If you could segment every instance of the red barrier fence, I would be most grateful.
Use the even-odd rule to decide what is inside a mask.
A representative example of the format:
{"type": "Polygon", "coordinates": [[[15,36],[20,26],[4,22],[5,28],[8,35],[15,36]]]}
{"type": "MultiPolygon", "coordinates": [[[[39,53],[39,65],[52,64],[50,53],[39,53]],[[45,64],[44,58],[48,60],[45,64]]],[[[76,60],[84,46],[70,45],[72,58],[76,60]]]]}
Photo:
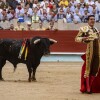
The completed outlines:
{"type": "Polygon", "coordinates": [[[0,38],[12,38],[16,39],[25,38],[31,38],[35,36],[40,36],[50,38],[52,38],[58,41],[58,43],[53,45],[51,48],[51,51],[54,52],[85,52],[86,46],[86,44],[79,43],[75,42],[75,36],[77,35],[78,31],[12,31],[7,30],[3,31],[0,31],[0,38]]]}

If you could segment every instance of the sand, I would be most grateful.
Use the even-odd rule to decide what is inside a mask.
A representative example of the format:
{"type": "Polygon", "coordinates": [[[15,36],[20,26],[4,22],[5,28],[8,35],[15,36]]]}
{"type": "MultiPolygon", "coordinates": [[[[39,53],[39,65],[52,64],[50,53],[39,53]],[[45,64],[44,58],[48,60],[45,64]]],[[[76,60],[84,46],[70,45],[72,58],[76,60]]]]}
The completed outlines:
{"type": "Polygon", "coordinates": [[[100,95],[99,93],[95,94],[83,94],[79,91],[80,89],[80,77],[82,62],[46,62],[42,62],[39,66],[37,70],[36,76],[37,82],[28,82],[28,72],[26,66],[23,64],[18,64],[18,69],[17,67],[16,72],[13,72],[13,66],[8,62],[7,62],[3,69],[3,79],[4,77],[5,81],[0,81],[0,100],[100,100],[100,95]]]}

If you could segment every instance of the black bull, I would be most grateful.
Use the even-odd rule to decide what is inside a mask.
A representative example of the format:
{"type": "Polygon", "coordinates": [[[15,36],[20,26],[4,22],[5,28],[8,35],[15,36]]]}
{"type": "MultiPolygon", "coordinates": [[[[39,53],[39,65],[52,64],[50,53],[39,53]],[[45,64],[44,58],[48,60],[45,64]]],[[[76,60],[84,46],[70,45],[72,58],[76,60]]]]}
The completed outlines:
{"type": "Polygon", "coordinates": [[[57,43],[57,41],[52,39],[45,38],[39,37],[35,37],[31,39],[28,39],[27,38],[26,43],[28,47],[28,51],[26,61],[24,58],[25,53],[24,51],[21,58],[22,59],[18,58],[21,46],[22,46],[23,40],[24,39],[19,40],[5,39],[1,39],[0,42],[0,80],[3,80],[2,73],[2,69],[5,64],[6,64],[6,60],[7,60],[12,63],[15,69],[16,69],[18,63],[22,63],[26,64],[29,74],[29,76],[28,80],[30,81],[34,81],[36,80],[35,76],[36,70],[38,66],[40,63],[41,57],[46,54],[49,54],[50,52],[49,48],[50,46],[51,45],[55,43],[57,43]]]}

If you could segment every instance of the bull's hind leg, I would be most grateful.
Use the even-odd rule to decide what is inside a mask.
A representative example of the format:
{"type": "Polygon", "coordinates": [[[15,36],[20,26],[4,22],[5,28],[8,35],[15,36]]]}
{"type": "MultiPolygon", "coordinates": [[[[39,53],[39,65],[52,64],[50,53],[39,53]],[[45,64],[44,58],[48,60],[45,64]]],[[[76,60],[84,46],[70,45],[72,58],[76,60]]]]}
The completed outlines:
{"type": "Polygon", "coordinates": [[[0,80],[4,80],[2,76],[2,69],[6,62],[6,60],[1,57],[0,58],[0,80]]]}

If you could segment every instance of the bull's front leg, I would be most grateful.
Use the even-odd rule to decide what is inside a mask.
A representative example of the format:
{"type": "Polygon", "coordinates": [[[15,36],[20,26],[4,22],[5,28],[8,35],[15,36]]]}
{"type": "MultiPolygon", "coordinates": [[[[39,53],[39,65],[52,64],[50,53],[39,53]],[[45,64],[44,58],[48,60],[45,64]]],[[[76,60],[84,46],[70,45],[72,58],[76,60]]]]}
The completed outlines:
{"type": "Polygon", "coordinates": [[[36,71],[38,64],[37,66],[33,66],[33,72],[32,77],[32,81],[35,81],[36,83],[36,76],[35,78],[36,71]]]}
{"type": "Polygon", "coordinates": [[[28,81],[31,82],[31,80],[32,68],[30,64],[27,64],[27,67],[29,75],[28,81]]]}

